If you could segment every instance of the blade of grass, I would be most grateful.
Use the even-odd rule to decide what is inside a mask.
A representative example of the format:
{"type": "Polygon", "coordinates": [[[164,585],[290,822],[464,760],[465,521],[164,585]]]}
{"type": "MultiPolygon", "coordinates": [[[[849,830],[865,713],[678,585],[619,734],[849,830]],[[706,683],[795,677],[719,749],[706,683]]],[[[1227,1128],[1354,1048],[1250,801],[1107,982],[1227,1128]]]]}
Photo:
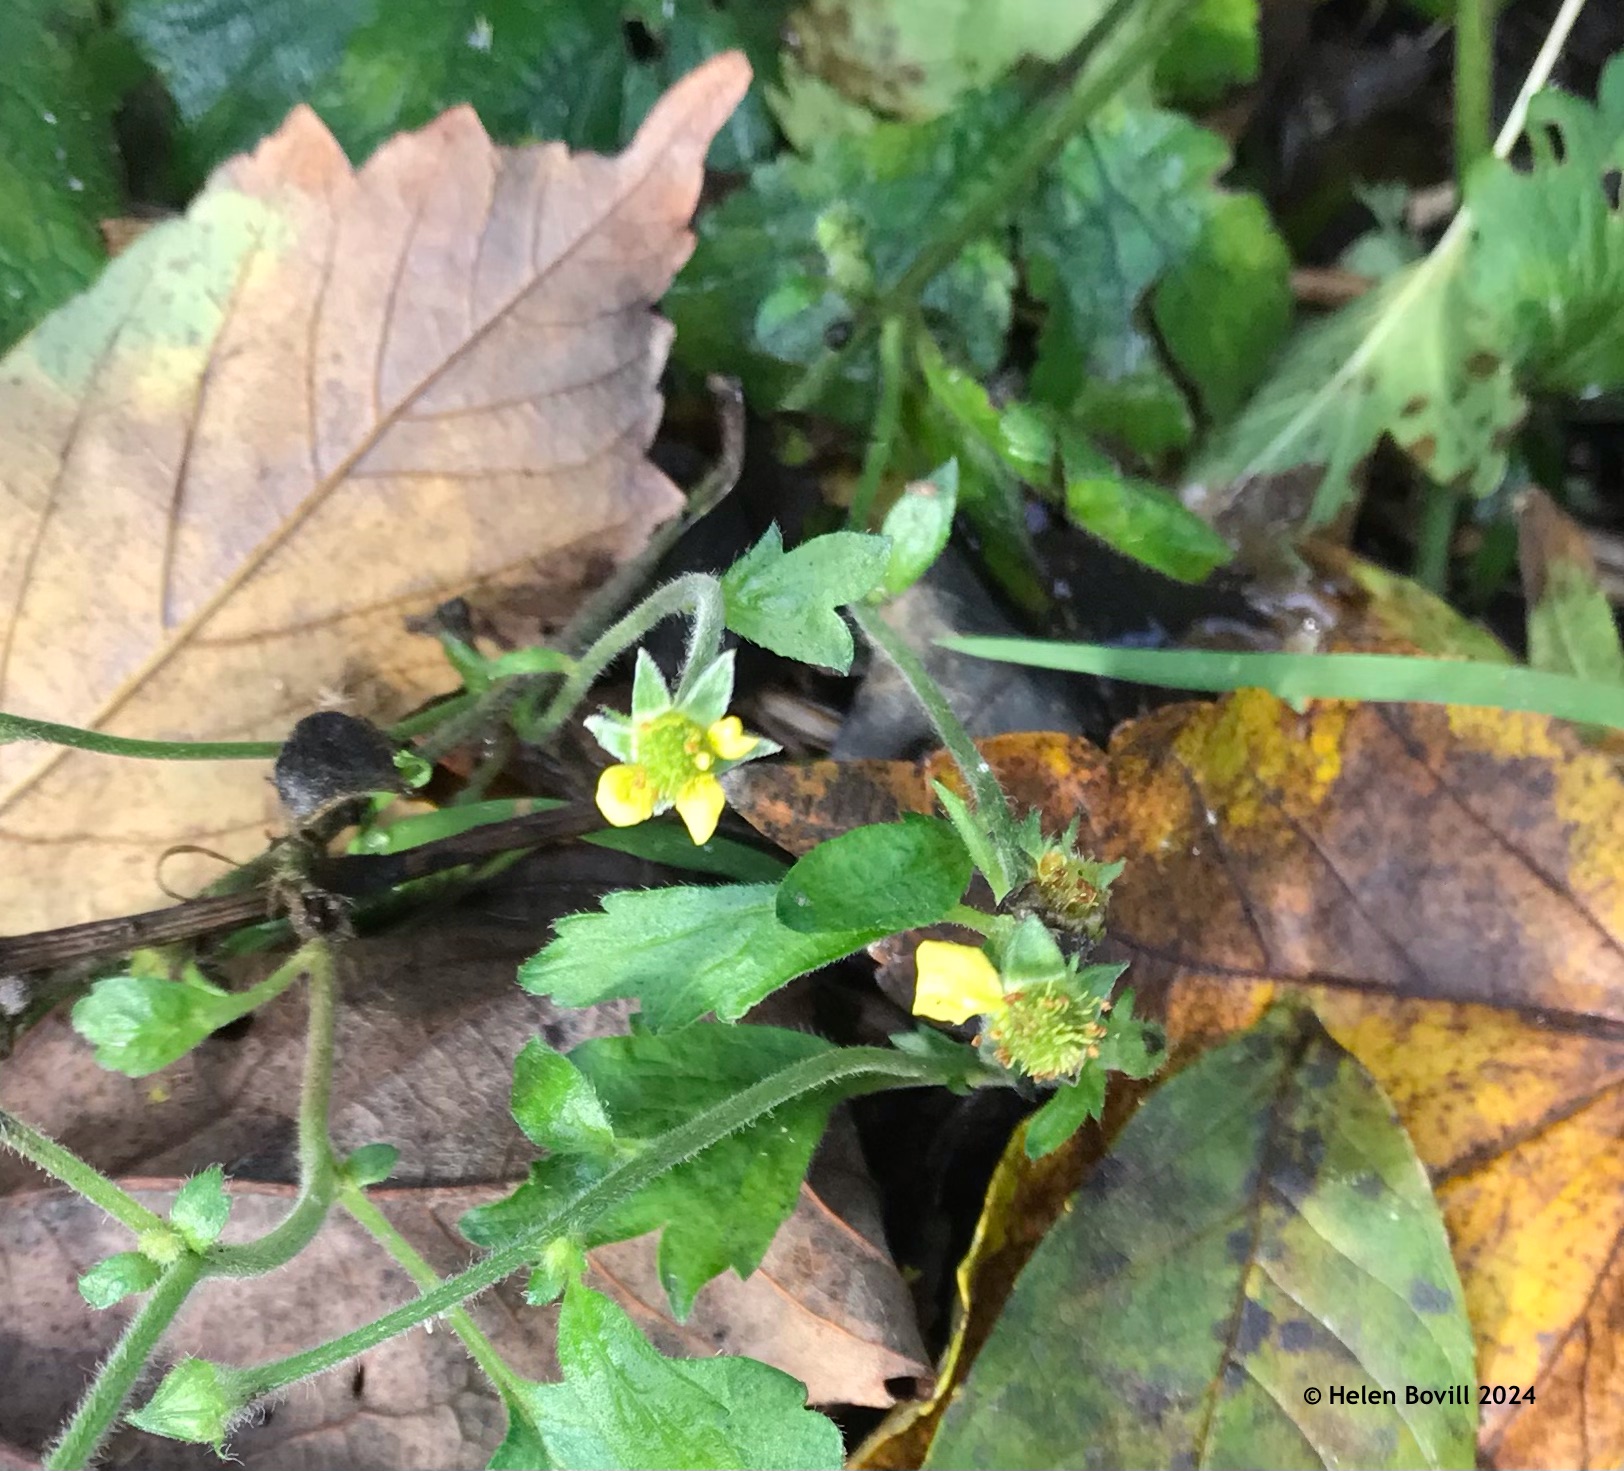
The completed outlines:
{"type": "Polygon", "coordinates": [[[1624,731],[1624,688],[1526,668],[1472,661],[1379,654],[1244,653],[1200,650],[1151,650],[987,637],[954,637],[938,641],[946,648],[975,657],[1180,689],[1222,692],[1244,687],[1261,688],[1284,700],[1327,699],[1467,705],[1531,712],[1624,731]]]}

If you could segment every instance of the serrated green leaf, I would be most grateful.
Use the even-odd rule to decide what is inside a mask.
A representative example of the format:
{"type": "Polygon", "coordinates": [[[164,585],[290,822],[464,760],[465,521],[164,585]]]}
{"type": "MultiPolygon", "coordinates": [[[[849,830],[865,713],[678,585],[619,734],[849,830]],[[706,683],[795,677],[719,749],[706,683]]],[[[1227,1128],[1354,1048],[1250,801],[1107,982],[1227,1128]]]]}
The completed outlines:
{"type": "Polygon", "coordinates": [[[775,525],[748,554],[721,578],[729,629],[781,656],[848,672],[855,649],[850,631],[835,609],[864,599],[879,583],[889,562],[889,545],[885,538],[846,530],[817,537],[785,554],[780,535],[775,525]]]}
{"type": "Polygon", "coordinates": [[[1376,1082],[1307,1015],[1276,1011],[1250,1032],[1200,1058],[1150,1095],[1026,1265],[985,1347],[946,1410],[925,1465],[961,1467],[1076,1464],[1084,1455],[1101,1466],[1234,1465],[1297,1468],[1311,1458],[1304,1446],[1337,1447],[1334,1459],[1370,1467],[1472,1467],[1476,1459],[1477,1404],[1403,1404],[1403,1385],[1471,1385],[1475,1351],[1458,1275],[1425,1171],[1376,1082]],[[1400,1388],[1398,1405],[1331,1403],[1330,1385],[1350,1391],[1400,1388]],[[1068,1363],[1063,1393],[1033,1364],[1068,1363]]]}
{"type": "Polygon", "coordinates": [[[1221,510],[1230,488],[1307,467],[1315,494],[1307,522],[1315,526],[1332,520],[1352,496],[1352,473],[1386,433],[1433,479],[1485,496],[1504,475],[1508,437],[1526,410],[1505,355],[1490,339],[1493,327],[1464,300],[1453,256],[1435,256],[1392,277],[1328,318],[1299,331],[1240,415],[1210,443],[1187,473],[1207,506],[1221,510]]]}
{"type": "Polygon", "coordinates": [[[537,1039],[530,1040],[515,1059],[511,1103],[513,1117],[527,1137],[538,1146],[551,1151],[574,1154],[609,1155],[615,1148],[615,1132],[593,1087],[570,1060],[537,1039]]]}
{"type": "MultiPolygon", "coordinates": [[[[585,1244],[592,1247],[661,1230],[657,1267],[676,1316],[685,1319],[699,1290],[729,1268],[744,1277],[753,1271],[794,1206],[809,1160],[839,1093],[832,1091],[797,1101],[680,1164],[589,1229],[585,1244]]],[[[633,1148],[791,1064],[830,1049],[829,1044],[810,1034],[768,1027],[707,1024],[667,1034],[643,1033],[591,1040],[571,1052],[568,1061],[601,1099],[622,1148],[633,1148]]],[[[500,1246],[556,1209],[561,1192],[584,1185],[606,1166],[588,1159],[551,1157],[535,1166],[526,1182],[505,1199],[471,1211],[462,1220],[464,1234],[483,1247],[500,1246]]]]}
{"type": "Polygon", "coordinates": [[[1624,684],[1624,651],[1612,607],[1594,572],[1570,562],[1559,562],[1548,568],[1543,595],[1528,611],[1527,620],[1529,663],[1537,670],[1571,674],[1602,683],[1624,684]]]}
{"type": "Polygon", "coordinates": [[[1139,455],[1160,455],[1190,437],[1187,415],[1178,411],[1183,401],[1138,318],[1144,297],[1160,277],[1195,249],[1218,197],[1212,181],[1229,163],[1229,149],[1219,137],[1172,112],[1116,102],[1068,144],[1016,218],[1030,291],[1047,307],[1031,378],[1031,396],[1072,417],[1082,429],[1104,433],[1139,455]]]}
{"type": "Polygon", "coordinates": [[[1289,283],[1291,256],[1261,200],[1250,194],[1229,194],[1216,200],[1202,231],[1185,257],[1172,265],[1152,292],[1151,305],[1157,328],[1170,357],[1197,392],[1207,417],[1220,421],[1232,415],[1263,376],[1289,330],[1294,306],[1289,283]]]}
{"type": "Polygon", "coordinates": [[[120,212],[111,118],[119,96],[86,57],[100,24],[97,7],[88,0],[11,0],[0,8],[0,55],[5,58],[0,94],[0,238],[0,352],[95,278],[106,258],[97,221],[120,212]]]}
{"type": "Polygon", "coordinates": [[[1066,1141],[1091,1118],[1098,1118],[1104,1110],[1106,1071],[1103,1067],[1091,1066],[1074,1082],[1063,1084],[1026,1124],[1024,1134],[1024,1147],[1028,1158],[1037,1160],[1051,1153],[1066,1141]]]}
{"type": "Polygon", "coordinates": [[[1169,576],[1196,583],[1233,557],[1232,549],[1215,530],[1162,487],[1151,482],[1118,475],[1086,475],[1068,479],[1065,489],[1065,505],[1068,519],[1122,553],[1169,576]]]}
{"type": "MultiPolygon", "coordinates": [[[[774,76],[778,37],[789,0],[714,5],[711,0],[634,0],[622,6],[579,0],[262,0],[246,24],[241,0],[130,0],[122,24],[166,83],[180,113],[187,156],[197,176],[273,131],[296,102],[312,104],[352,158],[361,159],[394,133],[423,125],[456,103],[471,103],[498,142],[552,139],[609,153],[624,144],[661,91],[707,57],[737,45],[750,57],[759,83],[774,76]],[[645,54],[632,22],[651,45],[645,54]]],[[[712,145],[710,160],[718,168],[738,168],[771,150],[774,129],[755,88],[712,145]]]]}
{"type": "Polygon", "coordinates": [[[1624,386],[1624,213],[1617,204],[1617,178],[1624,165],[1624,57],[1615,57],[1604,70],[1595,105],[1550,88],[1532,100],[1525,132],[1534,163],[1526,172],[1497,159],[1486,159],[1473,169],[1466,183],[1465,202],[1472,215],[1472,239],[1466,273],[1472,309],[1504,323],[1504,349],[1517,363],[1522,380],[1533,389],[1582,395],[1624,386]]]}
{"type": "MultiPolygon", "coordinates": [[[[936,228],[943,202],[962,175],[984,166],[1021,111],[1021,98],[1010,89],[975,97],[935,123],[881,125],[863,136],[832,139],[809,159],[786,157],[756,170],[748,186],[699,216],[695,254],[661,305],[677,328],[676,358],[697,371],[724,371],[740,377],[753,403],[775,406],[871,299],[896,285],[936,228]]],[[[1001,358],[1009,321],[1013,268],[997,239],[975,241],[922,291],[923,322],[948,345],[953,357],[988,372],[1001,358]]],[[[852,424],[868,423],[878,371],[872,349],[850,355],[818,405],[820,411],[852,424]]]]}
{"type": "Polygon", "coordinates": [[[149,1290],[159,1280],[160,1266],[138,1250],[116,1254],[97,1263],[78,1278],[78,1287],[82,1297],[92,1308],[105,1309],[115,1305],[126,1297],[149,1290]]]}
{"type": "Polygon", "coordinates": [[[224,1169],[216,1164],[185,1181],[178,1192],[170,1213],[170,1221],[193,1251],[202,1252],[218,1238],[228,1219],[231,1203],[225,1188],[224,1169]]]}
{"type": "Polygon", "coordinates": [[[875,930],[806,934],[787,929],[776,917],[776,886],[760,885],[617,892],[604,897],[602,911],[561,918],[555,940],[518,970],[522,987],[567,1006],[585,1006],[616,997],[639,998],[645,1022],[656,1031],[684,1027],[713,1011],[724,1020],[733,1020],[790,979],[854,952],[888,932],[875,930]]]}
{"type": "Polygon", "coordinates": [[[71,1014],[74,1030],[94,1046],[98,1065],[134,1077],[145,1076],[177,1061],[215,1031],[248,1012],[256,1002],[210,985],[193,969],[178,980],[132,975],[108,977],[94,983],[90,992],[76,1003],[71,1014]]]}
{"type": "Polygon", "coordinates": [[[717,1357],[698,1360],[665,1360],[644,1338],[621,1307],[575,1282],[567,1288],[558,1324],[558,1354],[564,1377],[562,1384],[521,1384],[523,1418],[534,1428],[534,1437],[511,1434],[492,1466],[519,1467],[518,1454],[541,1452],[543,1466],[591,1471],[619,1467],[693,1466],[788,1471],[792,1468],[839,1468],[844,1454],[840,1435],[833,1423],[805,1407],[805,1386],[780,1371],[747,1358],[717,1357]]]}
{"type": "Polygon", "coordinates": [[[861,826],[817,845],[796,862],[778,886],[776,910],[780,922],[801,933],[837,930],[879,930],[890,933],[937,923],[960,900],[972,874],[970,854],[949,821],[908,813],[899,822],[861,826]]]}

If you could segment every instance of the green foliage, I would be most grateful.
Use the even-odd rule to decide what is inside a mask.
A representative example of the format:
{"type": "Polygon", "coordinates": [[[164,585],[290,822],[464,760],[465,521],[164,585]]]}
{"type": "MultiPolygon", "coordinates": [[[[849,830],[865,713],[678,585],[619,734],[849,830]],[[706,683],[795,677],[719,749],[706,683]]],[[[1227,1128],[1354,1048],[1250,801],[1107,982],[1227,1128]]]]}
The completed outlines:
{"type": "Polygon", "coordinates": [[[151,974],[127,974],[100,979],[72,1008],[72,1025],[79,1035],[94,1046],[99,1066],[140,1078],[170,1065],[198,1045],[213,1032],[246,1014],[259,1002],[248,993],[229,993],[209,982],[196,967],[188,965],[178,980],[151,974]]]}
{"type": "Polygon", "coordinates": [[[92,56],[99,18],[92,0],[10,0],[0,8],[0,56],[5,57],[5,74],[0,83],[0,313],[0,351],[95,278],[105,258],[97,221],[118,212],[117,169],[110,118],[118,95],[92,56]]]}
{"type": "Polygon", "coordinates": [[[363,1188],[384,1182],[392,1174],[399,1157],[399,1150],[394,1146],[382,1143],[374,1143],[357,1147],[342,1164],[342,1172],[345,1180],[356,1187],[363,1188]]]}
{"type": "Polygon", "coordinates": [[[1545,584],[1537,600],[1527,609],[1528,661],[1535,670],[1571,675],[1601,685],[1624,686],[1624,648],[1611,604],[1593,569],[1562,558],[1547,566],[1545,584]]]}
{"type": "Polygon", "coordinates": [[[567,1057],[547,1047],[539,1038],[530,1040],[515,1059],[511,1106],[514,1119],[533,1144],[555,1153],[606,1156],[614,1151],[615,1132],[591,1083],[567,1057]]]}
{"type": "Polygon", "coordinates": [[[78,1286],[83,1299],[93,1308],[104,1309],[115,1305],[126,1297],[147,1291],[156,1283],[160,1274],[160,1265],[140,1251],[125,1251],[103,1259],[79,1277],[78,1286]]]}
{"type": "Polygon", "coordinates": [[[144,1406],[128,1416],[130,1424],[164,1438],[212,1445],[218,1454],[224,1455],[224,1440],[241,1407],[229,1391],[220,1368],[210,1361],[187,1357],[172,1367],[144,1406]]]}
{"type": "Polygon", "coordinates": [[[1081,1446],[1100,1464],[1301,1466],[1306,1445],[1338,1445],[1340,1457],[1368,1466],[1474,1466],[1477,1405],[1363,1405],[1358,1411],[1305,1397],[1305,1388],[1470,1384],[1475,1356],[1460,1284],[1425,1172],[1376,1083],[1309,1015],[1277,1011],[1249,1033],[1206,1054],[1159,1088],[1123,1129],[1112,1151],[1031,1258],[969,1376],[947,1408],[926,1465],[970,1467],[1074,1464],[1081,1446]],[[1068,1363],[1064,1394],[1033,1364],[1068,1363]]]}
{"type": "MultiPolygon", "coordinates": [[[[579,1128],[574,1091],[601,1101],[600,1114],[621,1151],[635,1151],[684,1120],[796,1061],[829,1051],[829,1044],[808,1034],[766,1027],[709,1024],[669,1034],[637,1033],[587,1042],[564,1058],[532,1041],[521,1055],[515,1074],[514,1114],[528,1135],[552,1151],[510,1197],[470,1211],[461,1221],[465,1236],[484,1248],[501,1245],[534,1226],[556,1207],[560,1194],[603,1172],[609,1162],[602,1137],[579,1128]],[[529,1087],[539,1054],[570,1070],[576,1081],[570,1088],[529,1087]]],[[[803,1098],[676,1167],[590,1229],[585,1244],[593,1246],[661,1230],[657,1269],[677,1317],[686,1317],[699,1290],[728,1268],[745,1277],[755,1269],[795,1202],[812,1151],[821,1136],[836,1096],[827,1093],[803,1098]]],[[[533,1284],[539,1296],[557,1290],[552,1276],[533,1284]]]]}
{"type": "Polygon", "coordinates": [[[1100,1117],[1105,1103],[1105,1073],[1103,1069],[1092,1068],[1085,1071],[1076,1081],[1062,1084],[1038,1112],[1027,1121],[1024,1137],[1024,1148],[1029,1159],[1040,1159],[1059,1147],[1090,1119],[1100,1117]]]}
{"type": "Polygon", "coordinates": [[[875,930],[890,933],[928,925],[941,920],[962,896],[971,876],[971,858],[951,822],[910,813],[895,823],[864,825],[815,846],[792,867],[777,889],[776,912],[780,923],[797,932],[875,930]]]}
{"type": "Polygon", "coordinates": [[[959,476],[957,459],[950,459],[922,478],[909,483],[887,512],[881,529],[891,548],[886,571],[876,595],[894,597],[916,582],[934,563],[949,542],[957,503],[959,476]]]}
{"type": "Polygon", "coordinates": [[[223,1169],[219,1166],[212,1166],[184,1182],[177,1195],[171,1210],[171,1223],[191,1250],[203,1252],[218,1238],[226,1223],[230,1210],[230,1199],[225,1190],[223,1169]]]}
{"type": "Polygon", "coordinates": [[[863,599],[878,586],[889,565],[890,549],[886,539],[856,532],[836,532],[814,538],[786,554],[776,525],[721,578],[729,629],[783,657],[848,672],[854,653],[852,635],[835,609],[863,599]]]}
{"type": "Polygon", "coordinates": [[[602,1467],[681,1466],[728,1468],[839,1468],[843,1455],[841,1436],[832,1422],[805,1408],[805,1387],[784,1373],[748,1359],[721,1357],[699,1360],[670,1360],[659,1355],[620,1307],[576,1281],[566,1288],[558,1328],[558,1354],[564,1382],[548,1385],[523,1382],[509,1393],[513,1414],[509,1434],[489,1464],[494,1471],[524,1471],[540,1466],[592,1471],[602,1467]]]}
{"type": "MultiPolygon", "coordinates": [[[[313,105],[353,159],[363,159],[394,133],[423,125],[455,103],[472,102],[492,135],[505,142],[557,138],[577,147],[611,151],[625,142],[661,91],[705,57],[737,45],[751,56],[758,78],[771,77],[784,0],[714,3],[710,0],[633,0],[622,6],[586,0],[264,0],[247,25],[241,0],[128,0],[122,23],[167,85],[186,126],[184,143],[194,177],[273,131],[296,102],[313,105]],[[627,28],[635,23],[650,41],[648,58],[627,28]]],[[[769,149],[774,133],[758,93],[753,93],[713,144],[711,162],[735,169],[769,149]]]]}
{"type": "MultiPolygon", "coordinates": [[[[733,372],[762,407],[775,406],[860,314],[895,287],[914,260],[960,176],[984,165],[1019,113],[1019,98],[1004,90],[975,97],[936,123],[880,125],[864,136],[831,139],[806,159],[785,157],[755,170],[748,185],[699,218],[697,251],[664,300],[664,309],[677,327],[676,357],[697,370],[733,372]]],[[[925,322],[982,372],[997,366],[1010,320],[1013,269],[995,239],[972,240],[923,292],[918,303],[925,322]]],[[[876,374],[873,353],[852,356],[820,402],[822,410],[853,423],[868,420],[876,374]]]]}
{"type": "Polygon", "coordinates": [[[1530,105],[1526,134],[1534,161],[1526,173],[1494,160],[1483,160],[1468,178],[1465,199],[1474,223],[1468,282],[1474,310],[1500,320],[1504,346],[1528,388],[1580,396],[1624,385],[1624,215],[1617,202],[1617,180],[1624,163],[1624,57],[1615,57],[1603,72],[1595,105],[1553,89],[1538,94],[1530,105]],[[1605,180],[1614,180],[1610,199],[1605,180]]]}
{"type": "Polygon", "coordinates": [[[659,1031],[686,1026],[713,1011],[724,1020],[733,1020],[789,980],[856,951],[886,933],[874,930],[803,933],[790,930],[776,918],[776,886],[762,884],[708,888],[677,887],[644,892],[624,891],[605,896],[601,912],[570,916],[558,921],[556,939],[518,970],[522,987],[566,1006],[585,1006],[616,997],[638,997],[646,1024],[659,1031]]]}
{"type": "Polygon", "coordinates": [[[1253,81],[1258,77],[1261,58],[1258,0],[1202,0],[1178,27],[1156,62],[1154,75],[1157,92],[1163,101],[1193,109],[1210,105],[1235,86],[1253,81]]]}

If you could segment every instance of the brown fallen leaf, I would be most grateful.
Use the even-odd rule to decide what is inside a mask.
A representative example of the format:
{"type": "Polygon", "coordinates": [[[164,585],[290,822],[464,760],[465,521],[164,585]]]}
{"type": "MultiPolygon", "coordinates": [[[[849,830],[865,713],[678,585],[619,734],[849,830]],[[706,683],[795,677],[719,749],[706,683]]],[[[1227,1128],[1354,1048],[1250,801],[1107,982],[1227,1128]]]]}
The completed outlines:
{"type": "MultiPolygon", "coordinates": [[[[672,333],[651,309],[688,254],[706,147],[750,81],[744,58],[731,52],[701,66],[661,98],[627,150],[615,158],[570,153],[560,144],[498,149],[466,106],[385,145],[357,172],[311,110],[300,108],[255,152],[222,165],[185,219],[154,228],[121,255],[92,290],[56,313],[0,363],[0,709],[131,737],[273,739],[323,702],[387,722],[451,684],[434,640],[406,632],[406,621],[456,593],[530,587],[555,616],[682,504],[674,486],[643,457],[661,416],[657,382],[672,333]]],[[[188,843],[243,860],[259,850],[274,813],[260,764],[130,762],[35,745],[0,746],[0,835],[14,856],[0,875],[0,910],[9,929],[40,928],[158,904],[158,855],[188,843]]],[[[165,866],[165,882],[186,892],[218,876],[218,863],[186,854],[165,866]]]]}
{"type": "MultiPolygon", "coordinates": [[[[508,1192],[535,1154],[507,1113],[514,1054],[536,1034],[560,1049],[623,1027],[624,1006],[560,1010],[518,988],[514,971],[559,913],[590,906],[606,887],[652,881],[653,871],[602,850],[584,848],[529,858],[477,905],[435,915],[431,923],[346,946],[332,1128],[339,1152],[376,1140],[400,1148],[399,1166],[379,1198],[392,1221],[445,1273],[466,1265],[473,1251],[455,1229],[463,1211],[508,1192]]],[[[846,1126],[837,1116],[796,1207],[755,1274],[742,1282],[729,1272],[704,1288],[687,1323],[674,1322],[656,1272],[654,1235],[593,1252],[595,1284],[614,1294],[665,1352],[759,1356],[803,1380],[817,1402],[890,1406],[897,1381],[928,1379],[908,1290],[886,1250],[875,1207],[846,1126]]],[[[235,1228],[272,1224],[288,1203],[305,1014],[292,992],[258,1013],[244,1035],[212,1038],[168,1070],[140,1080],[101,1071],[60,1014],[29,1032],[0,1075],[0,1103],[122,1177],[174,1179],[218,1161],[232,1178],[235,1228]]],[[[55,1432],[125,1312],[94,1313],[78,1298],[75,1276],[101,1256],[129,1247],[124,1234],[16,1158],[0,1157],[0,1383],[27,1387],[0,1394],[0,1439],[37,1449],[55,1432]]],[[[499,1409],[446,1330],[410,1334],[366,1359],[367,1404],[352,1398],[348,1369],[297,1389],[235,1447],[251,1466],[481,1465],[502,1432],[499,1409]]],[[[336,1216],[318,1239],[315,1255],[257,1283],[210,1284],[173,1344],[242,1363],[302,1348],[409,1296],[403,1279],[369,1241],[336,1216]]],[[[552,1311],[526,1307],[517,1281],[481,1304],[481,1322],[538,1378],[552,1378],[552,1311]]],[[[129,1433],[126,1454],[148,1471],[211,1464],[180,1447],[129,1433]]]]}
{"type": "MultiPolygon", "coordinates": [[[[1477,709],[1314,702],[1301,715],[1259,690],[1168,708],[1120,729],[1105,760],[1086,743],[1048,734],[983,743],[989,761],[1055,826],[1079,816],[1085,848],[1130,862],[1113,891],[1111,941],[1134,962],[1128,981],[1163,1010],[1179,1056],[1258,1019],[1267,1003],[1292,993],[1308,999],[1330,1032],[1374,1073],[1396,1105],[1434,1181],[1468,1297],[1483,1384],[1536,1389],[1533,1403],[1485,1405],[1479,1441],[1485,1464],[1605,1466],[1624,1460],[1624,1377],[1617,1372],[1624,1324],[1624,776],[1558,721],[1477,709]]],[[[819,793],[838,793],[841,819],[870,821],[932,805],[925,764],[878,762],[740,771],[729,792],[740,811],[793,852],[827,834],[802,814],[819,812],[819,793]]]]}

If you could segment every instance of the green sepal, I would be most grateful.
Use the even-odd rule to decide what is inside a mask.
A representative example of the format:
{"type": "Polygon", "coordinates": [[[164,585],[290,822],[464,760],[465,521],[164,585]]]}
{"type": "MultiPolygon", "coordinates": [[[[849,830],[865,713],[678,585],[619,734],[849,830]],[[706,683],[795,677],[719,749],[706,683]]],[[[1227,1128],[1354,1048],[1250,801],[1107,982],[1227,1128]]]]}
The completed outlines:
{"type": "Polygon", "coordinates": [[[171,1224],[192,1251],[202,1253],[218,1238],[229,1216],[231,1203],[225,1188],[224,1168],[215,1164],[190,1178],[181,1186],[170,1212],[171,1224]]]}
{"type": "Polygon", "coordinates": [[[223,1372],[209,1360],[187,1358],[172,1366],[144,1407],[128,1415],[129,1422],[144,1431],[175,1440],[212,1445],[217,1454],[224,1455],[224,1442],[232,1424],[245,1407],[228,1393],[223,1372]]]}
{"type": "Polygon", "coordinates": [[[79,1277],[78,1286],[81,1295],[92,1308],[105,1309],[115,1305],[126,1297],[149,1290],[157,1281],[161,1273],[160,1265],[140,1251],[126,1251],[103,1259],[79,1277]]]}
{"type": "Polygon", "coordinates": [[[391,1175],[399,1157],[399,1151],[395,1146],[376,1142],[361,1146],[351,1152],[341,1166],[344,1178],[351,1185],[363,1189],[383,1182],[391,1175]]]}
{"type": "Polygon", "coordinates": [[[1002,902],[1008,891],[1008,886],[1002,879],[1003,865],[985,828],[958,794],[939,780],[932,783],[934,792],[970,857],[975,869],[981,873],[992,889],[995,902],[1002,902]]]}
{"type": "Polygon", "coordinates": [[[1106,1074],[1104,1068],[1097,1063],[1085,1068],[1075,1081],[1063,1084],[1027,1122],[1024,1135],[1024,1148],[1029,1159],[1039,1159],[1057,1149],[1090,1119],[1100,1117],[1104,1107],[1106,1074]]]}

